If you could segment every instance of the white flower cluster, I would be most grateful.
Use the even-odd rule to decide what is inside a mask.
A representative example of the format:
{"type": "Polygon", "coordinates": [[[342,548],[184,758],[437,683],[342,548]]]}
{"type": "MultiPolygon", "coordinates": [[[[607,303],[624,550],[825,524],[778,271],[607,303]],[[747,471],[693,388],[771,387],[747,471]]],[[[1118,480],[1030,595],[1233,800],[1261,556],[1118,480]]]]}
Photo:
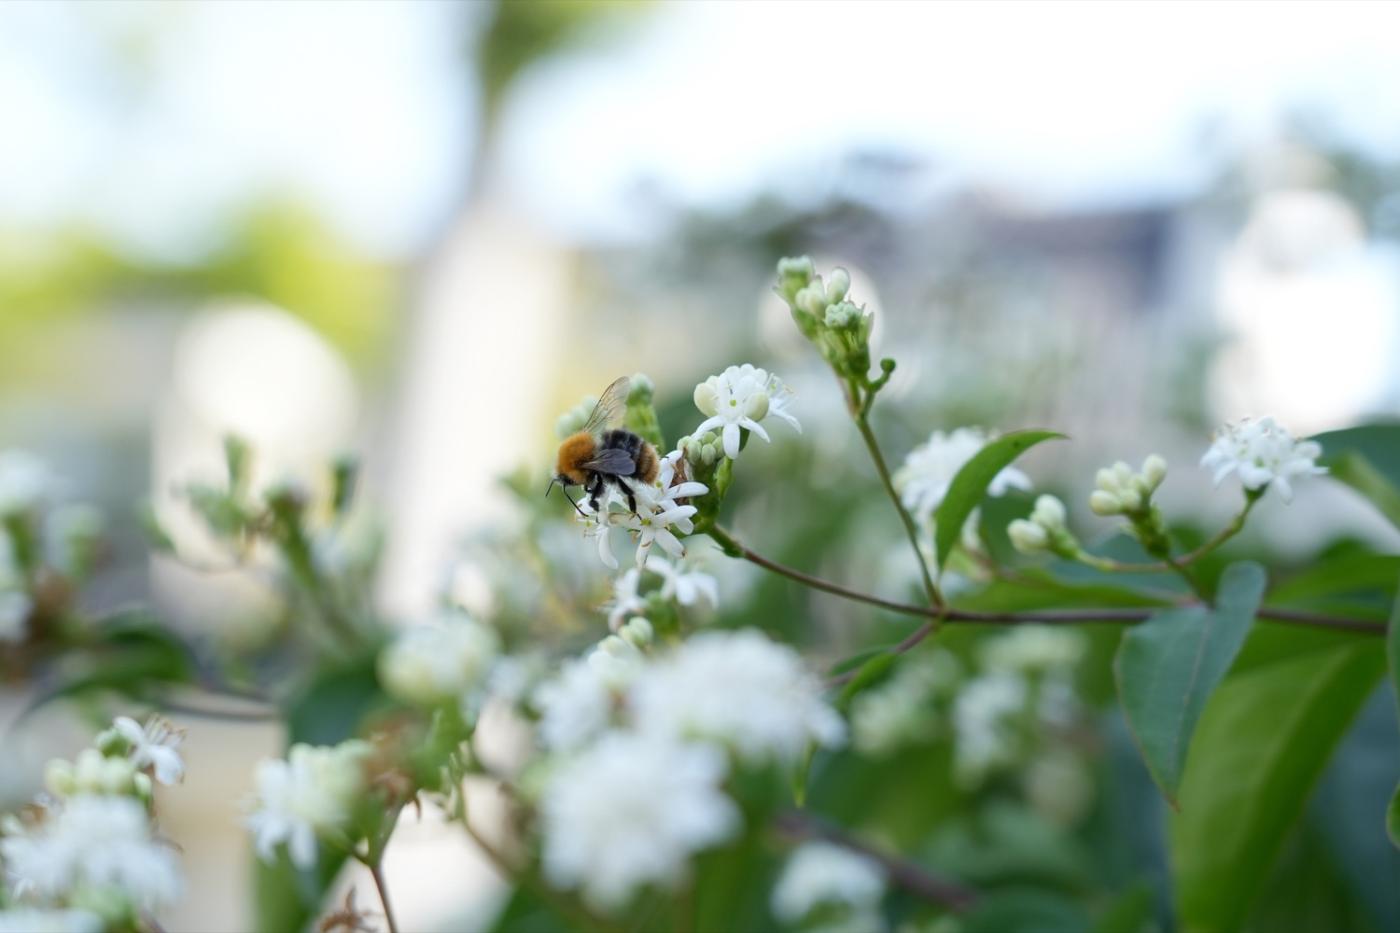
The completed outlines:
{"type": "Polygon", "coordinates": [[[5,818],[0,846],[7,886],[13,898],[12,910],[0,912],[0,928],[30,928],[86,929],[129,925],[136,913],[169,904],[179,896],[182,881],[175,849],[154,836],[150,811],[152,778],[169,785],[182,779],[185,765],[176,749],[184,736],[163,719],[151,718],[144,727],[127,717],[118,717],[112,728],[97,736],[96,747],[82,750],[73,763],[56,759],[46,766],[46,784],[50,795],[31,810],[28,820],[5,818]]]}
{"type": "Polygon", "coordinates": [[[1101,516],[1138,513],[1146,507],[1150,498],[1163,481],[1167,473],[1167,462],[1159,455],[1151,454],[1144,460],[1141,470],[1135,473],[1126,462],[1118,461],[1113,466],[1100,469],[1096,475],[1096,489],[1090,495],[1089,504],[1092,511],[1101,516]]]}
{"type": "Polygon", "coordinates": [[[388,695],[407,703],[429,707],[462,702],[472,690],[484,684],[488,671],[500,652],[500,640],[494,630],[461,614],[445,615],[437,624],[416,625],[403,631],[378,657],[378,672],[380,681],[388,695]]]}
{"type": "MultiPolygon", "coordinates": [[[[949,433],[934,431],[927,442],[913,449],[892,478],[905,507],[921,522],[928,522],[947,494],[953,480],[959,471],[991,438],[983,429],[976,427],[960,427],[949,433]]],[[[995,476],[988,488],[989,495],[1000,496],[1012,488],[1027,490],[1031,488],[1030,479],[1021,471],[1013,467],[1006,467],[995,476]]]]}
{"type": "Polygon", "coordinates": [[[740,452],[741,430],[748,430],[767,441],[771,440],[761,423],[769,414],[783,419],[800,432],[801,426],[790,410],[792,393],[778,377],[748,363],[726,368],[722,373],[709,377],[694,389],[694,404],[706,417],[692,434],[697,437],[715,429],[719,431],[725,456],[732,460],[737,458],[740,452]]]}
{"type": "Polygon", "coordinates": [[[609,568],[617,569],[618,563],[610,548],[609,534],[612,529],[619,528],[631,533],[637,542],[636,565],[643,567],[653,545],[657,544],[676,559],[685,556],[685,548],[672,529],[688,535],[695,529],[691,519],[698,510],[686,500],[709,492],[706,484],[684,479],[678,468],[683,456],[678,450],[662,458],[656,482],[652,484],[632,483],[628,486],[633,492],[637,507],[635,512],[611,508],[615,504],[621,505],[621,495],[610,487],[607,497],[600,501],[597,513],[586,507],[581,520],[586,524],[586,534],[597,538],[600,557],[609,568]]]}
{"type": "Polygon", "coordinates": [[[372,749],[366,742],[349,740],[332,747],[293,744],[286,759],[264,759],[255,770],[256,795],[245,821],[254,835],[255,848],[262,859],[270,861],[275,857],[277,847],[285,842],[291,861],[300,868],[309,869],[317,863],[317,837],[339,837],[349,829],[356,801],[366,786],[365,763],[372,749]]]}
{"type": "MultiPolygon", "coordinates": [[[[696,569],[688,562],[673,563],[653,553],[646,558],[644,570],[661,578],[661,585],[655,591],[656,597],[663,601],[673,601],[683,606],[694,606],[703,601],[714,607],[718,605],[718,583],[712,575],[696,569]]],[[[643,569],[633,567],[623,572],[613,582],[613,597],[605,607],[610,631],[620,632],[629,620],[644,620],[649,604],[640,591],[643,569]]]]}
{"type": "Polygon", "coordinates": [[[794,851],[771,895],[770,904],[774,916],[786,924],[827,933],[875,933],[886,928],[878,909],[885,892],[885,876],[879,864],[869,857],[827,842],[808,842],[794,851]],[[825,917],[818,927],[809,926],[804,923],[817,908],[829,908],[835,916],[825,917]]]}
{"type": "Polygon", "coordinates": [[[547,749],[567,754],[544,785],[542,804],[545,870],[553,885],[581,888],[586,899],[603,908],[620,906],[642,885],[671,885],[680,879],[692,854],[730,838],[739,826],[738,810],[721,789],[732,759],[745,765],[792,764],[810,744],[835,745],[844,739],[844,723],[822,698],[822,684],[803,664],[796,652],[754,630],[699,633],[670,652],[650,660],[625,639],[610,635],[583,661],[570,662],[558,678],[541,686],[534,698],[541,713],[540,736],[547,749]]]}
{"type": "Polygon", "coordinates": [[[79,794],[47,808],[41,822],[27,827],[14,823],[0,843],[0,852],[11,891],[21,901],[51,908],[71,904],[105,904],[119,916],[172,903],[180,895],[181,879],[176,852],[153,836],[149,816],[143,803],[128,795],[79,794]]]}
{"type": "Polygon", "coordinates": [[[1292,500],[1291,480],[1296,477],[1323,474],[1328,471],[1316,463],[1323,451],[1315,441],[1298,441],[1270,416],[1257,419],[1248,419],[1221,428],[1200,464],[1214,473],[1214,481],[1217,485],[1232,472],[1237,473],[1243,486],[1252,493],[1260,493],[1268,487],[1275,485],[1286,503],[1292,500]]]}

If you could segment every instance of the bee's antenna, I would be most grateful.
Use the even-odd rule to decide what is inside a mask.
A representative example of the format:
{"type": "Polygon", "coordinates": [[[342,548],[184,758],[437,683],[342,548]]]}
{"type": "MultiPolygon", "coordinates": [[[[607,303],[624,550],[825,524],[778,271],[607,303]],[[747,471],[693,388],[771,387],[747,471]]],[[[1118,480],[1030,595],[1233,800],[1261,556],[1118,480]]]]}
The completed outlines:
{"type": "Polygon", "coordinates": [[[554,486],[557,482],[557,477],[551,477],[549,484],[546,490],[545,498],[548,498],[554,486]]]}

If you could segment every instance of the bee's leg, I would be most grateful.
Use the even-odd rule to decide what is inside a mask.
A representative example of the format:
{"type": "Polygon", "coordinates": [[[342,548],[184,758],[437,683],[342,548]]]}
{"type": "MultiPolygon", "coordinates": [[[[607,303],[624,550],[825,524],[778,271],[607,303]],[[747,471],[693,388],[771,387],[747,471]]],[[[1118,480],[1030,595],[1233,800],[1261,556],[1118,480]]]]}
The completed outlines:
{"type": "Polygon", "coordinates": [[[626,490],[626,497],[629,509],[634,515],[637,510],[634,493],[630,487],[624,487],[626,490]]]}
{"type": "Polygon", "coordinates": [[[603,491],[604,485],[602,474],[595,474],[591,487],[588,491],[590,504],[595,514],[599,509],[599,497],[603,491]]]}

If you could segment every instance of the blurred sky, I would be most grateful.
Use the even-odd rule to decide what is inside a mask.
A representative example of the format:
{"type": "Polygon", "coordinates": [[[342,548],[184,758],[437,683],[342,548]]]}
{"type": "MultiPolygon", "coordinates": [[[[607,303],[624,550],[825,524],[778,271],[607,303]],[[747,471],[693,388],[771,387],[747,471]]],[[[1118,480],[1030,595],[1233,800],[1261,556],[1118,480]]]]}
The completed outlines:
{"type": "MultiPolygon", "coordinates": [[[[674,3],[598,25],[583,48],[536,68],[516,87],[506,109],[501,165],[506,181],[550,228],[581,239],[638,236],[649,228],[629,195],[644,178],[686,204],[734,205],[775,184],[798,199],[825,162],[855,147],[883,146],[926,158],[941,169],[934,183],[984,179],[1054,205],[1140,201],[1201,186],[1216,167],[1210,154],[1269,137],[1288,113],[1315,110],[1350,140],[1379,151],[1400,150],[1400,9],[1386,4],[917,4],[674,3]]],[[[429,244],[457,203],[470,167],[477,97],[470,67],[471,36],[486,7],[442,4],[100,4],[6,3],[0,14],[0,221],[40,225],[78,217],[111,231],[126,249],[167,259],[198,252],[235,207],[262,193],[294,191],[367,249],[386,256],[409,256],[429,244]]]]}

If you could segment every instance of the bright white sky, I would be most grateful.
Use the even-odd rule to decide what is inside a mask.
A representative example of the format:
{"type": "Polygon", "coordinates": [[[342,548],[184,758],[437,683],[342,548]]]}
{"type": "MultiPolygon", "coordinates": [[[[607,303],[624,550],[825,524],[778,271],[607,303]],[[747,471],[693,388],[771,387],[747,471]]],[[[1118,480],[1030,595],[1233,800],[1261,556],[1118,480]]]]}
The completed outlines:
{"type": "MultiPolygon", "coordinates": [[[[502,150],[507,181],[540,220],[569,236],[613,236],[637,229],[625,195],[640,176],[654,180],[687,204],[735,203],[786,178],[795,195],[843,153],[884,143],[949,169],[951,177],[997,182],[1049,203],[1137,200],[1192,186],[1206,175],[1200,131],[1214,119],[1230,141],[1265,139],[1288,108],[1312,107],[1375,148],[1400,153],[1400,8],[1382,4],[919,4],[914,3],[675,3],[605,32],[596,46],[535,71],[514,94],[502,150]]],[[[4,4],[0,14],[0,220],[43,224],[74,215],[94,218],[135,248],[171,256],[198,249],[229,211],[263,190],[298,191],[367,248],[393,256],[422,248],[450,212],[467,171],[476,95],[463,60],[470,6],[361,4],[54,5],[4,4]],[[150,81],[114,79],[113,25],[154,20],[164,25],[150,49],[150,81]]]]}

